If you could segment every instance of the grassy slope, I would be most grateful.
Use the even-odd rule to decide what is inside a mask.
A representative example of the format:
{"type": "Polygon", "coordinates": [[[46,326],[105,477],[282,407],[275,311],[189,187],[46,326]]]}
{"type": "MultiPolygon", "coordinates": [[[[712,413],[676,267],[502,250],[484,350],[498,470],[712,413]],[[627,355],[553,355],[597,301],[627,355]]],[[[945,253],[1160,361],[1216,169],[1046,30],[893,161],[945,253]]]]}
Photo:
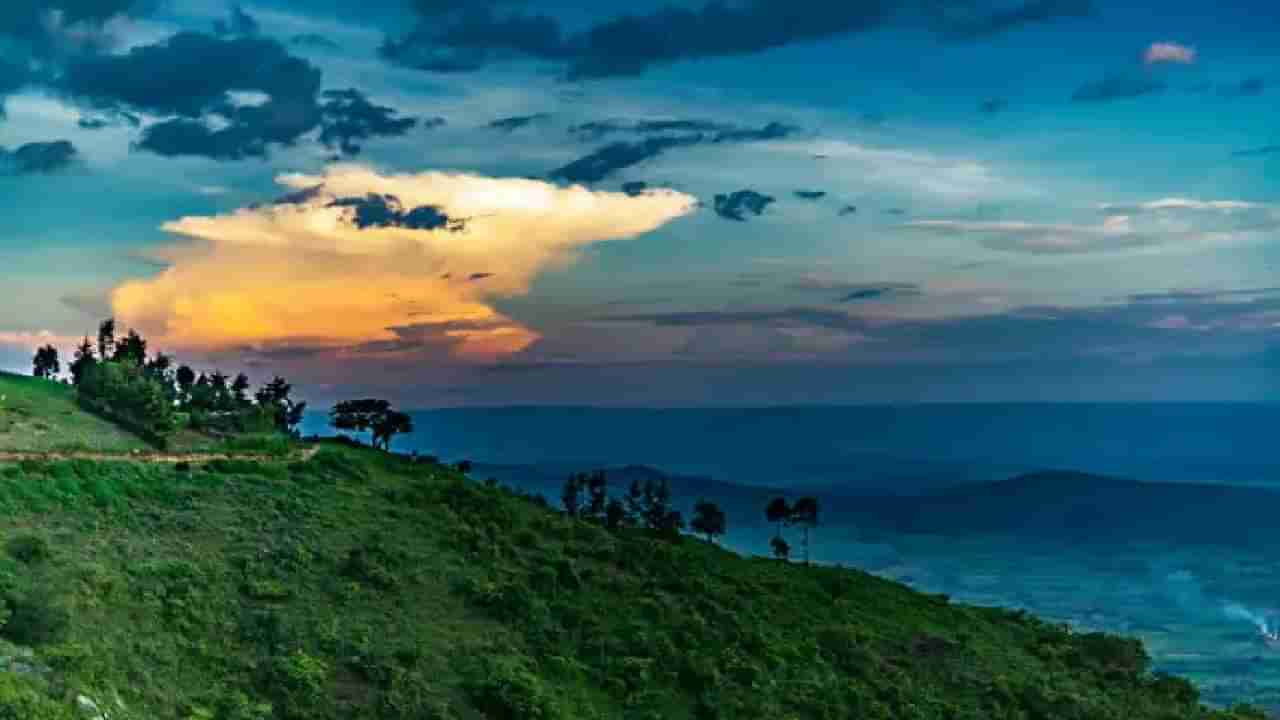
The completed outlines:
{"type": "Polygon", "coordinates": [[[115,452],[125,453],[149,448],[140,439],[110,423],[84,412],[76,405],[73,389],[57,383],[0,372],[0,450],[32,452],[70,451],[115,452]]]}
{"type": "Polygon", "coordinates": [[[568,519],[500,489],[469,482],[451,470],[329,444],[307,464],[220,462],[186,471],[131,463],[44,462],[0,467],[0,586],[9,614],[0,636],[35,647],[35,656],[21,662],[50,669],[44,676],[0,674],[0,718],[71,718],[71,699],[81,692],[113,708],[112,720],[143,717],[234,720],[361,718],[445,719],[694,718],[873,718],[1128,720],[1228,717],[1200,709],[1187,684],[1145,676],[1136,644],[1104,636],[1075,636],[1019,614],[956,605],[862,573],[741,558],[693,539],[670,545],[638,532],[615,533],[568,519]]]}

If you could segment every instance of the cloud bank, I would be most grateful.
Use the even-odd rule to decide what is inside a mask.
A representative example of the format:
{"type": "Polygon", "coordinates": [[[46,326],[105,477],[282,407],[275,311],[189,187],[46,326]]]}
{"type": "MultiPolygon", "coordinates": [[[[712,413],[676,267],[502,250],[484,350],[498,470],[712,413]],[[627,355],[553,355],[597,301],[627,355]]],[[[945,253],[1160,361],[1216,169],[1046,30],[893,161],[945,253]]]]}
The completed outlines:
{"type": "Polygon", "coordinates": [[[695,199],[672,191],[652,190],[636,196],[556,186],[535,180],[440,173],[385,175],[357,165],[336,165],[321,175],[287,175],[278,180],[293,191],[279,202],[210,217],[186,217],[163,226],[181,240],[158,254],[170,266],[154,277],[125,283],[111,293],[111,305],[120,321],[143,330],[168,347],[212,351],[252,348],[261,351],[313,350],[362,355],[419,351],[435,359],[492,360],[528,347],[539,335],[495,309],[494,300],[526,294],[538,274],[573,262],[581,249],[596,243],[639,236],[692,211],[695,199]]]}

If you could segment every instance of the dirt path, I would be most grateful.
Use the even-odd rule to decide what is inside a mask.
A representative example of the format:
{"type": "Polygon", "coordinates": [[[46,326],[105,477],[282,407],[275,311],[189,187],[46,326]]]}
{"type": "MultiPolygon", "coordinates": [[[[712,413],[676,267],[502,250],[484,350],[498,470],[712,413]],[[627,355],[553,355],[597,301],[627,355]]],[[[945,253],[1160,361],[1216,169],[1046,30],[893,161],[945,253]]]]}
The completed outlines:
{"type": "Polygon", "coordinates": [[[114,453],[69,451],[33,452],[18,452],[0,451],[0,462],[20,462],[26,460],[46,461],[55,460],[83,460],[109,462],[135,462],[159,464],[194,463],[202,463],[217,460],[274,460],[307,461],[313,458],[319,450],[319,446],[312,446],[283,458],[243,453],[198,453],[176,454],[152,452],[114,453]]]}

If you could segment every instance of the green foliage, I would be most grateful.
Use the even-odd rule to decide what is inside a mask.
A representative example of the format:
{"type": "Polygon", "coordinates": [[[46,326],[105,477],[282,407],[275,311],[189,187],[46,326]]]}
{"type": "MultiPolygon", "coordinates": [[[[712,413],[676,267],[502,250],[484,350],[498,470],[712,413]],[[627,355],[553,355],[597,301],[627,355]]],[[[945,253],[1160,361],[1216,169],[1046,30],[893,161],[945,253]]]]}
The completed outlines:
{"type": "MultiPolygon", "coordinates": [[[[222,720],[672,719],[868,720],[1255,720],[1251,710],[1202,710],[1194,687],[1180,679],[1151,673],[1141,644],[1109,635],[1075,633],[1020,613],[957,605],[860,572],[739,557],[705,542],[666,543],[659,532],[618,520],[573,519],[502,488],[469,481],[453,469],[332,442],[306,462],[233,460],[175,468],[127,462],[42,461],[0,466],[0,527],[8,552],[0,559],[1,637],[35,649],[24,661],[47,670],[32,679],[0,672],[0,716],[65,720],[82,688],[121,720],[145,717],[222,720]]],[[[24,657],[0,641],[0,657],[24,657]]]]}
{"type": "Polygon", "coordinates": [[[143,367],[127,362],[106,361],[97,363],[87,369],[78,387],[78,398],[84,407],[115,422],[162,446],[166,437],[177,428],[172,401],[169,392],[163,384],[149,375],[143,367]]]}

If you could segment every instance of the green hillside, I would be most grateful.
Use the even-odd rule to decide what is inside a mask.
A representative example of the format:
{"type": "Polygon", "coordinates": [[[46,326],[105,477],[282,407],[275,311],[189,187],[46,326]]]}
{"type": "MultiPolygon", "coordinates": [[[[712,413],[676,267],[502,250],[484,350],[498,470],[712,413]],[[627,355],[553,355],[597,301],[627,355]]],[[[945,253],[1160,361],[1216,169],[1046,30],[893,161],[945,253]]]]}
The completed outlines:
{"type": "Polygon", "coordinates": [[[75,400],[75,392],[71,387],[54,382],[0,372],[0,451],[35,452],[78,451],[121,453],[147,449],[145,442],[113,424],[81,410],[75,400]]]}
{"type": "Polygon", "coordinates": [[[1123,720],[1262,717],[1201,709],[1190,684],[1148,674],[1140,643],[1108,636],[1069,633],[1016,612],[960,606],[860,572],[739,557],[698,540],[664,541],[636,528],[613,531],[562,515],[498,487],[472,482],[454,470],[328,442],[309,462],[216,461],[197,466],[63,460],[0,465],[0,718],[76,718],[91,703],[113,720],[152,718],[240,720],[685,718],[874,718],[1123,720]]]}

